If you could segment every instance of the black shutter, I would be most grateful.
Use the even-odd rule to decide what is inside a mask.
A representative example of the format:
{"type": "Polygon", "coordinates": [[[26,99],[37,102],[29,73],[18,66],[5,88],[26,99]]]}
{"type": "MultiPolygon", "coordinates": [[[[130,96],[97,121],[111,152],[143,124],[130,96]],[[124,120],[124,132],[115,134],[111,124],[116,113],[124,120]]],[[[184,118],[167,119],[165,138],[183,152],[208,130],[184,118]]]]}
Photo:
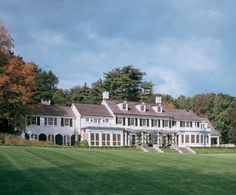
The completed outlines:
{"type": "Polygon", "coordinates": [[[70,126],[71,128],[73,124],[72,123],[72,119],[70,119],[70,126]]]}
{"type": "Polygon", "coordinates": [[[37,125],[40,126],[40,117],[37,117],[37,125]]]}
{"type": "Polygon", "coordinates": [[[151,119],[151,127],[155,126],[153,125],[154,121],[155,120],[151,119]]]}
{"type": "Polygon", "coordinates": [[[140,119],[140,126],[142,126],[142,119],[140,119]]]}
{"type": "Polygon", "coordinates": [[[139,119],[135,118],[135,126],[138,126],[138,120],[139,119]]]}
{"type": "Polygon", "coordinates": [[[130,118],[128,118],[128,126],[130,126],[130,118]]]}
{"type": "Polygon", "coordinates": [[[160,120],[158,120],[158,127],[160,127],[160,120]]]}
{"type": "Polygon", "coordinates": [[[123,118],[123,126],[127,125],[125,123],[125,118],[123,118]]]}
{"type": "Polygon", "coordinates": [[[172,127],[171,120],[169,120],[169,127],[172,127]]]}
{"type": "Polygon", "coordinates": [[[149,119],[147,119],[147,125],[149,128],[149,119]]]}
{"type": "Polygon", "coordinates": [[[64,118],[61,118],[61,126],[64,126],[64,118]]]}
{"type": "Polygon", "coordinates": [[[162,127],[164,127],[164,120],[162,120],[162,127]]]}
{"type": "Polygon", "coordinates": [[[118,117],[116,117],[116,124],[118,124],[118,117]]]}
{"type": "Polygon", "coordinates": [[[31,123],[31,118],[29,116],[27,119],[27,124],[30,125],[31,124],[30,121],[31,123]]]}

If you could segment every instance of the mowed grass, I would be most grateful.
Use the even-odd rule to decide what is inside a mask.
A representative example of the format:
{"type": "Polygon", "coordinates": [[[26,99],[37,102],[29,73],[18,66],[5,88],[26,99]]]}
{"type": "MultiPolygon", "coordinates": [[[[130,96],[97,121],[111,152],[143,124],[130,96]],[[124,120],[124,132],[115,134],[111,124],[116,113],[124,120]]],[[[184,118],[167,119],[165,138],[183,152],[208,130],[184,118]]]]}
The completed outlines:
{"type": "Polygon", "coordinates": [[[232,148],[220,147],[212,147],[210,148],[191,148],[195,151],[196,151],[197,154],[225,154],[229,153],[228,154],[232,153],[236,154],[236,148],[232,148]]]}
{"type": "Polygon", "coordinates": [[[146,153],[135,150],[93,149],[59,148],[33,147],[23,146],[0,146],[0,194],[236,194],[236,154],[198,155],[170,154],[146,153]]]}

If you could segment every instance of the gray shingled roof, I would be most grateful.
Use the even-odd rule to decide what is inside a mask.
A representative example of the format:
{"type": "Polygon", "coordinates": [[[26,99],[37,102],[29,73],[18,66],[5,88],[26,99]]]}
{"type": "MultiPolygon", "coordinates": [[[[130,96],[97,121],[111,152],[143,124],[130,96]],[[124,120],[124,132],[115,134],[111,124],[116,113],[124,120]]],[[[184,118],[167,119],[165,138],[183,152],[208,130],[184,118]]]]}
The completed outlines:
{"type": "Polygon", "coordinates": [[[130,115],[147,116],[154,116],[159,117],[157,116],[164,117],[172,117],[177,120],[185,120],[198,121],[200,122],[201,120],[194,112],[185,110],[183,109],[169,109],[165,108],[163,109],[163,113],[158,113],[154,111],[152,107],[156,105],[154,104],[148,103],[144,104],[146,105],[146,112],[142,112],[138,110],[135,106],[139,104],[141,104],[141,102],[132,102],[128,101],[128,111],[122,110],[118,107],[118,104],[123,102],[124,101],[112,100],[105,100],[108,106],[110,107],[114,114],[130,115]]]}
{"type": "Polygon", "coordinates": [[[141,104],[141,102],[134,102],[128,101],[128,111],[122,110],[118,107],[118,104],[123,102],[124,101],[114,100],[105,100],[105,101],[110,108],[114,114],[131,115],[148,116],[154,116],[169,117],[164,113],[158,113],[153,110],[152,106],[155,106],[155,104],[146,103],[146,112],[142,112],[138,110],[135,106],[139,104],[141,104]]]}
{"type": "Polygon", "coordinates": [[[71,108],[71,107],[62,106],[54,105],[45,105],[41,104],[40,106],[40,110],[38,114],[40,115],[51,116],[56,116],[71,117],[75,117],[75,115],[71,108]]]}
{"type": "Polygon", "coordinates": [[[201,120],[201,118],[197,116],[194,112],[190,110],[180,109],[167,109],[165,108],[164,110],[165,114],[171,117],[172,117],[177,120],[193,121],[200,122],[201,120]]]}
{"type": "Polygon", "coordinates": [[[209,120],[208,118],[203,118],[201,119],[208,123],[209,126],[211,130],[211,135],[214,136],[220,136],[220,132],[216,129],[214,128],[212,124],[209,120]]]}
{"type": "Polygon", "coordinates": [[[104,105],[88,104],[76,104],[78,103],[74,104],[77,109],[82,116],[89,116],[106,117],[112,117],[112,116],[105,106],[104,105]]]}

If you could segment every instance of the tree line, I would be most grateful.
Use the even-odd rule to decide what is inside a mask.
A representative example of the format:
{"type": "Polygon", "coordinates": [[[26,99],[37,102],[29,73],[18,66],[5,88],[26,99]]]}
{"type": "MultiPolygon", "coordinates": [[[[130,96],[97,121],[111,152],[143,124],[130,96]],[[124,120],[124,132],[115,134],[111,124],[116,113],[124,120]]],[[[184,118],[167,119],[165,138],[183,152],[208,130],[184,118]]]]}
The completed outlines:
{"type": "Polygon", "coordinates": [[[0,25],[0,131],[5,131],[20,130],[24,127],[27,116],[37,112],[40,99],[49,100],[54,104],[69,106],[73,103],[88,103],[99,104],[102,99],[102,91],[109,91],[111,99],[125,100],[130,101],[137,101],[154,102],[155,96],[160,95],[162,96],[164,106],[168,108],[175,108],[192,110],[197,114],[203,117],[208,117],[214,127],[221,132],[221,143],[236,143],[236,97],[221,93],[217,94],[213,93],[199,94],[192,97],[188,97],[183,95],[175,98],[168,94],[154,94],[154,84],[144,80],[145,73],[131,65],[127,65],[120,68],[113,69],[104,74],[102,78],[94,82],[90,86],[86,84],[75,86],[69,89],[64,89],[58,88],[59,79],[51,70],[47,71],[34,63],[25,63],[22,57],[18,56],[12,52],[13,44],[13,40],[11,36],[7,31],[3,25],[0,25]]]}

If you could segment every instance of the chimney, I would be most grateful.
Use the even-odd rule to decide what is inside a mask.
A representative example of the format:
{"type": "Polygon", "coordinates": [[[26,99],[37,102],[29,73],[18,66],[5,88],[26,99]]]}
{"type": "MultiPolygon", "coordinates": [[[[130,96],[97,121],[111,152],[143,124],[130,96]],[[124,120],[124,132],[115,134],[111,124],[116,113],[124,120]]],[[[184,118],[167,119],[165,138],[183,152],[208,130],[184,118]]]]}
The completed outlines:
{"type": "Polygon", "coordinates": [[[155,103],[158,104],[162,104],[162,97],[160,96],[156,96],[155,99],[155,103]]]}
{"type": "Polygon", "coordinates": [[[109,92],[108,91],[104,91],[103,94],[103,100],[108,99],[109,99],[109,92]]]}
{"type": "Polygon", "coordinates": [[[51,100],[45,100],[41,99],[41,104],[46,105],[51,105],[51,100]]]}

